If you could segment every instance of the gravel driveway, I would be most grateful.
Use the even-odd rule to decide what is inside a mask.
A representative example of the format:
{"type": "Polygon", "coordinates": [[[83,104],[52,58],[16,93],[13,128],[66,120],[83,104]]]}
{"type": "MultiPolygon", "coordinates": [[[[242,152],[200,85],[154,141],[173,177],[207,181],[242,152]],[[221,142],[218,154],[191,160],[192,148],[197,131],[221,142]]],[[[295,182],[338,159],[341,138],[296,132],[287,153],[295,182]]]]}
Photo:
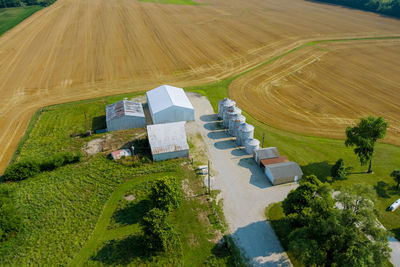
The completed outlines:
{"type": "Polygon", "coordinates": [[[209,102],[205,97],[190,93],[189,97],[195,109],[195,115],[199,130],[208,148],[212,165],[213,174],[212,185],[213,189],[220,189],[224,204],[224,211],[231,233],[236,242],[255,266],[292,266],[270,225],[265,219],[264,211],[269,204],[283,200],[291,189],[295,188],[298,184],[289,184],[277,186],[273,186],[269,183],[261,170],[255,163],[252,157],[236,146],[233,138],[227,134],[225,130],[220,129],[217,119],[209,102]]]}

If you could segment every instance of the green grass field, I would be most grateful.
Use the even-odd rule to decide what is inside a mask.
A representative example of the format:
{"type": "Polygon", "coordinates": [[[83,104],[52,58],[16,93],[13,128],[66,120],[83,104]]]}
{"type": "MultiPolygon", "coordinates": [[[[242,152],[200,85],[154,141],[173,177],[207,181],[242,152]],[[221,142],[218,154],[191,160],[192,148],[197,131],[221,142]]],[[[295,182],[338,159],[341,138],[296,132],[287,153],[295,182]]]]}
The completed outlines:
{"type": "Polygon", "coordinates": [[[151,2],[163,4],[168,4],[185,5],[199,5],[199,4],[191,0],[139,0],[137,1],[144,2],[151,2]]]}
{"type": "MultiPolygon", "coordinates": [[[[15,202],[25,221],[25,229],[0,248],[0,265],[22,266],[31,265],[57,266],[64,265],[84,266],[122,265],[166,265],[175,264],[189,266],[199,266],[208,262],[220,265],[225,265],[237,260],[228,248],[220,246],[209,240],[215,239],[216,231],[223,229],[224,222],[214,219],[224,217],[219,213],[222,209],[206,196],[202,178],[196,176],[190,164],[183,160],[175,160],[153,163],[145,163],[138,167],[133,167],[114,162],[108,159],[106,153],[99,154],[85,157],[83,162],[64,166],[49,172],[45,172],[20,182],[1,183],[0,187],[7,187],[15,191],[15,202]],[[171,219],[180,233],[183,244],[183,252],[175,255],[156,254],[152,255],[146,252],[140,238],[141,230],[138,222],[146,210],[136,202],[128,203],[123,196],[127,194],[134,194],[139,202],[147,199],[150,184],[153,180],[166,175],[174,176],[181,180],[186,179],[196,197],[185,199],[181,207],[171,214],[171,219]]],[[[135,93],[62,104],[44,108],[35,115],[14,159],[23,159],[32,158],[40,160],[62,151],[80,151],[90,141],[97,138],[102,138],[105,134],[99,134],[88,137],[78,137],[79,133],[104,127],[105,105],[125,98],[139,95],[135,93]]],[[[133,129],[111,133],[114,145],[123,144],[143,133],[144,129],[133,129]]]]}
{"type": "Polygon", "coordinates": [[[31,15],[42,8],[41,6],[27,6],[23,7],[3,8],[0,8],[0,35],[4,34],[4,33],[12,28],[31,15]]]}

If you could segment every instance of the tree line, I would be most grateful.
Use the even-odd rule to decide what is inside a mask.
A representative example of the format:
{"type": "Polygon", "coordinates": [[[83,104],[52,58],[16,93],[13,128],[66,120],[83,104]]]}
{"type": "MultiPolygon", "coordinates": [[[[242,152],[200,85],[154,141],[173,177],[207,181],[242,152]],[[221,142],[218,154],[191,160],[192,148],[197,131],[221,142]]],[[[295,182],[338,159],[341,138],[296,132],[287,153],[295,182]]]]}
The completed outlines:
{"type": "Polygon", "coordinates": [[[18,7],[23,6],[28,6],[37,5],[46,6],[50,5],[56,1],[54,0],[0,0],[0,8],[18,7]]]}
{"type": "Polygon", "coordinates": [[[370,11],[382,14],[400,18],[400,1],[398,0],[391,0],[387,1],[379,0],[316,0],[316,1],[342,5],[351,7],[364,10],[370,11]]]}

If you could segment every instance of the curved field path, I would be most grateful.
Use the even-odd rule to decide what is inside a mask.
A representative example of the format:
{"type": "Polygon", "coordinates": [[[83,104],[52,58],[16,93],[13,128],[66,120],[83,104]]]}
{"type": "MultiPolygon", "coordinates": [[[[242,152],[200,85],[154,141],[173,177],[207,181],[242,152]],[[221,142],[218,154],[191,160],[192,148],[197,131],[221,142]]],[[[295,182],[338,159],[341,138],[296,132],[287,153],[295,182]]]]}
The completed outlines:
{"type": "Polygon", "coordinates": [[[379,40],[369,40],[328,42],[305,46],[277,60],[263,66],[234,80],[229,89],[230,96],[235,99],[239,106],[257,119],[278,128],[309,135],[339,138],[344,138],[345,128],[358,121],[360,117],[371,115],[384,117],[390,124],[385,142],[400,145],[400,88],[400,39],[383,39],[379,40]]]}
{"type": "Polygon", "coordinates": [[[144,91],[163,83],[167,83],[179,86],[196,85],[222,79],[249,69],[309,40],[392,35],[399,32],[400,21],[366,12],[300,0],[251,0],[247,1],[237,0],[218,1],[214,0],[199,0],[206,5],[196,6],[168,5],[140,2],[133,0],[59,0],[54,4],[36,13],[8,32],[0,37],[0,149],[0,172],[5,168],[25,130],[33,113],[39,108],[47,105],[131,91],[144,91]]]}

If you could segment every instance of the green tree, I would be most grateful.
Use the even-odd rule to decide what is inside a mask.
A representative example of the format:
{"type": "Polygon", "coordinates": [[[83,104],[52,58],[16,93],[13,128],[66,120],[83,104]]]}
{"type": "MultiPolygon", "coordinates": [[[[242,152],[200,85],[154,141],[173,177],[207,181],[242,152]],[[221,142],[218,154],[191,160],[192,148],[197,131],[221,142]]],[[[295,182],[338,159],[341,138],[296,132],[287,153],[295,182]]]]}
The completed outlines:
{"type": "Polygon", "coordinates": [[[169,212],[178,207],[182,200],[183,195],[177,179],[173,177],[167,177],[169,176],[157,179],[151,190],[151,195],[150,197],[155,207],[169,212]]]}
{"type": "Polygon", "coordinates": [[[377,220],[375,206],[375,193],[371,187],[365,187],[358,185],[353,188],[344,190],[335,197],[336,203],[331,201],[330,194],[325,194],[319,195],[312,200],[310,204],[310,208],[305,215],[306,223],[301,227],[293,231],[289,237],[290,241],[289,248],[306,266],[380,266],[385,265],[390,258],[390,249],[388,245],[387,233],[379,224],[377,220]]]}
{"type": "Polygon", "coordinates": [[[335,163],[336,164],[332,166],[331,171],[331,176],[334,178],[343,178],[347,176],[350,169],[350,167],[346,167],[342,158],[341,158],[335,163]]]}
{"type": "Polygon", "coordinates": [[[144,233],[145,239],[150,249],[157,250],[161,250],[167,252],[175,251],[180,248],[180,241],[179,237],[177,233],[173,227],[168,221],[168,215],[167,211],[158,209],[159,208],[153,208],[144,217],[142,223],[142,228],[144,233]]]}
{"type": "Polygon", "coordinates": [[[395,170],[391,173],[391,177],[393,177],[395,181],[396,183],[397,181],[397,187],[395,188],[399,189],[400,181],[400,170],[395,170]]]}
{"type": "Polygon", "coordinates": [[[310,202],[315,195],[319,188],[322,184],[319,180],[315,175],[307,176],[300,180],[299,187],[289,193],[287,197],[282,204],[285,215],[294,214],[300,214],[305,208],[310,206],[310,202]]]}
{"type": "Polygon", "coordinates": [[[388,126],[388,122],[387,122],[381,117],[376,118],[372,116],[365,118],[361,118],[360,122],[355,126],[346,128],[346,138],[345,145],[349,147],[355,146],[354,153],[359,157],[361,165],[365,165],[369,162],[369,167],[367,173],[372,173],[372,159],[374,151],[375,144],[377,140],[384,138],[388,126]]]}
{"type": "Polygon", "coordinates": [[[29,160],[30,161],[22,161],[8,166],[3,176],[6,181],[16,181],[23,180],[25,179],[33,176],[40,172],[40,165],[38,162],[29,160]]]}

